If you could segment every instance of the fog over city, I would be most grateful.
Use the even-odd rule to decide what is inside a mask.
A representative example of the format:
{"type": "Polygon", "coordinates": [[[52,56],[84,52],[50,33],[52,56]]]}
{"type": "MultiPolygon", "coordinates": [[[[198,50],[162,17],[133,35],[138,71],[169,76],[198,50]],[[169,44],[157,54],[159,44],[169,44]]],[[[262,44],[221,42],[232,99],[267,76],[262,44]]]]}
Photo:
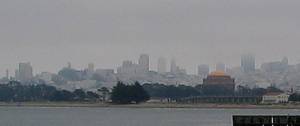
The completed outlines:
{"type": "Polygon", "coordinates": [[[290,64],[300,63],[299,47],[300,33],[300,1],[292,0],[249,0],[245,1],[235,0],[121,0],[7,0],[0,0],[0,48],[1,52],[0,75],[4,76],[6,68],[13,72],[19,62],[31,62],[35,72],[47,71],[56,72],[70,62],[76,68],[86,67],[87,63],[93,62],[97,68],[115,68],[121,64],[123,60],[132,60],[136,61],[141,53],[146,53],[150,55],[150,69],[156,70],[158,57],[164,56],[169,60],[174,56],[179,66],[187,69],[188,73],[196,73],[198,64],[210,64],[212,68],[217,62],[223,62],[230,67],[240,66],[240,55],[247,53],[255,54],[257,67],[264,62],[281,60],[286,55],[289,59],[290,64]]]}

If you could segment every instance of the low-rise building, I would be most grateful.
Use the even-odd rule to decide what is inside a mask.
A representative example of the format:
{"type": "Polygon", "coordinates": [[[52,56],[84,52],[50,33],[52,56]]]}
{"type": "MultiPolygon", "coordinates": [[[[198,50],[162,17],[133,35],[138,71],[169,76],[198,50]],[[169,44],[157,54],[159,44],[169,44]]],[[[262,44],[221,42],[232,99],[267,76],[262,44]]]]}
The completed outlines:
{"type": "Polygon", "coordinates": [[[213,72],[205,78],[203,80],[203,93],[208,96],[230,96],[234,95],[235,85],[235,79],[230,76],[225,74],[225,72],[221,71],[217,71],[213,72]]]}
{"type": "Polygon", "coordinates": [[[287,103],[289,98],[289,95],[285,93],[275,92],[271,92],[273,93],[268,93],[264,95],[263,96],[262,103],[266,104],[270,104],[283,103],[287,103]]]}

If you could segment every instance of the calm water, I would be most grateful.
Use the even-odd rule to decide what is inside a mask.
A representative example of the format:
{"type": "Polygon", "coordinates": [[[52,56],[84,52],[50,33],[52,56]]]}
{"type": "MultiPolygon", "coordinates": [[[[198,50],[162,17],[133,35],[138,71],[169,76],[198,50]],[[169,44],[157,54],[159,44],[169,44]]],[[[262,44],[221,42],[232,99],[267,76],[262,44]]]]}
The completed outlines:
{"type": "Polygon", "coordinates": [[[231,126],[231,116],[234,114],[300,114],[300,110],[255,110],[245,109],[241,110],[237,109],[139,109],[117,108],[45,108],[41,107],[37,108],[31,107],[0,107],[0,125],[3,126],[231,126]]]}

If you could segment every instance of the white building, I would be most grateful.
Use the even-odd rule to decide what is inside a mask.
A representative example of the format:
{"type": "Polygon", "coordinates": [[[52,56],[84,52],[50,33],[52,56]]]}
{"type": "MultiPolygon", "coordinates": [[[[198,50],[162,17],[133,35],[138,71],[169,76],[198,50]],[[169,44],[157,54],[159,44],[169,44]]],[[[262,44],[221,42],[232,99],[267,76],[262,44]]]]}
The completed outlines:
{"type": "Polygon", "coordinates": [[[253,72],[255,71],[255,58],[254,56],[250,54],[245,54],[247,55],[242,55],[241,58],[241,67],[242,71],[246,73],[253,72]]]}
{"type": "Polygon", "coordinates": [[[30,63],[31,62],[26,62],[28,63],[19,63],[19,68],[20,69],[16,70],[16,79],[22,82],[25,82],[33,78],[33,69],[30,63]]]}
{"type": "Polygon", "coordinates": [[[173,58],[172,60],[171,58],[170,69],[171,74],[172,73],[176,73],[178,70],[178,68],[176,64],[176,60],[173,58]]]}
{"type": "Polygon", "coordinates": [[[287,70],[288,68],[288,60],[285,56],[282,60],[283,61],[276,61],[272,62],[264,63],[261,65],[261,69],[266,72],[283,72],[287,70]]]}
{"type": "Polygon", "coordinates": [[[167,65],[166,60],[166,59],[162,57],[161,56],[158,60],[157,69],[158,73],[162,74],[167,72],[166,68],[167,69],[166,63],[167,65]]]}
{"type": "Polygon", "coordinates": [[[268,93],[264,95],[263,96],[262,103],[268,104],[267,103],[273,104],[280,103],[287,103],[289,98],[289,95],[285,93],[280,93],[280,92],[278,93],[268,93]]]}
{"type": "Polygon", "coordinates": [[[122,66],[117,68],[117,73],[120,74],[127,74],[132,75],[145,73],[145,71],[144,67],[138,64],[136,64],[131,61],[123,61],[123,62],[122,66]]]}
{"type": "Polygon", "coordinates": [[[94,64],[93,63],[89,63],[88,66],[87,70],[90,72],[94,72],[94,64]]]}
{"type": "Polygon", "coordinates": [[[150,65],[149,60],[149,55],[145,54],[141,54],[139,59],[138,64],[143,70],[145,72],[149,72],[149,63],[150,65]]]}

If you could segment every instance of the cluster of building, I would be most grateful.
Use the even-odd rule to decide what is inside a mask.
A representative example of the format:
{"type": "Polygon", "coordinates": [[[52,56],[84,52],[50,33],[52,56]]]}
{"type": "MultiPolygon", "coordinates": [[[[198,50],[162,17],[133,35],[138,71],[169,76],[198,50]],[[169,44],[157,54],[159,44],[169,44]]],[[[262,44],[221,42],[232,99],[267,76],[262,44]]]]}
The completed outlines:
{"type": "MultiPolygon", "coordinates": [[[[207,64],[198,65],[198,74],[194,75],[188,74],[185,69],[178,66],[175,59],[168,61],[162,57],[158,59],[156,71],[150,70],[150,57],[146,54],[141,54],[137,62],[127,60],[122,62],[121,66],[116,69],[95,69],[94,63],[89,63],[85,69],[79,70],[73,69],[69,62],[66,68],[72,69],[76,72],[77,81],[71,80],[65,80],[62,82],[69,84],[62,88],[83,88],[90,89],[99,86],[112,87],[117,81],[121,81],[131,83],[135,81],[138,81],[142,83],[158,83],[178,85],[179,84],[195,86],[201,84],[206,85],[213,77],[208,75],[212,71],[207,64]]],[[[262,64],[260,69],[256,68],[255,56],[249,54],[241,56],[241,63],[240,67],[232,68],[226,68],[225,64],[220,62],[216,64],[215,70],[220,72],[221,71],[235,78],[236,85],[241,85],[251,87],[267,87],[273,84],[285,91],[289,91],[292,87],[294,92],[300,91],[300,85],[299,87],[300,79],[299,80],[300,72],[300,65],[289,65],[288,60],[286,57],[281,60],[262,64]]],[[[24,63],[19,63],[18,69],[15,72],[15,77],[11,78],[24,83],[34,81],[41,80],[48,84],[55,84],[55,80],[63,80],[57,74],[46,72],[40,73],[34,76],[33,73],[33,69],[29,61],[24,63]]],[[[227,83],[226,80],[222,79],[217,83],[227,83]]],[[[7,70],[6,79],[10,79],[8,71],[7,70]]],[[[227,76],[222,78],[229,78],[227,76]]],[[[214,74],[220,74],[219,72],[214,74]]]]}
{"type": "MultiPolygon", "coordinates": [[[[137,74],[144,74],[150,72],[149,66],[150,68],[150,62],[149,55],[145,54],[141,54],[137,64],[132,61],[127,60],[123,62],[122,66],[118,67],[117,69],[117,73],[120,74],[128,74],[132,75],[137,74]]],[[[185,69],[180,68],[177,64],[176,66],[176,60],[174,59],[171,60],[170,65],[170,69],[171,70],[167,71],[167,61],[165,58],[161,57],[158,60],[157,66],[157,70],[156,72],[160,74],[172,73],[173,74],[187,74],[185,69]]]]}
{"type": "Polygon", "coordinates": [[[272,91],[274,92],[268,92],[262,96],[254,95],[236,95],[235,92],[236,83],[235,85],[235,79],[228,75],[226,75],[224,71],[215,71],[211,73],[207,76],[207,77],[203,79],[202,90],[204,94],[204,95],[200,96],[196,96],[184,98],[177,99],[176,101],[179,103],[237,103],[239,104],[244,103],[257,104],[261,103],[266,104],[271,104],[288,103],[290,94],[286,92],[278,92],[272,91]]]}
{"type": "Polygon", "coordinates": [[[177,85],[181,84],[194,86],[197,85],[202,85],[203,91],[207,96],[203,97],[198,97],[198,100],[207,100],[218,101],[218,98],[226,99],[230,101],[256,101],[260,100],[264,103],[278,103],[287,102],[290,91],[300,93],[299,79],[300,73],[300,64],[296,65],[289,65],[287,57],[285,57],[280,61],[276,61],[262,64],[260,69],[256,68],[255,56],[249,54],[241,56],[241,63],[240,67],[234,68],[226,68],[225,64],[220,62],[216,64],[216,68],[214,72],[211,72],[209,65],[203,64],[198,66],[198,75],[193,75],[187,74],[186,70],[178,66],[175,59],[171,59],[168,70],[168,62],[166,58],[160,57],[157,63],[157,70],[155,71],[150,70],[150,57],[146,54],[141,54],[137,62],[126,60],[116,70],[112,69],[95,69],[95,65],[93,63],[89,63],[85,69],[79,70],[72,68],[71,63],[61,70],[68,69],[69,74],[76,75],[74,79],[65,78],[59,73],[56,74],[47,72],[43,72],[36,75],[33,74],[33,68],[29,62],[19,63],[18,68],[15,72],[15,77],[10,77],[7,69],[6,73],[6,77],[0,80],[0,82],[11,80],[11,79],[19,81],[24,84],[41,81],[47,84],[53,85],[59,88],[70,90],[81,88],[88,90],[93,90],[102,87],[113,87],[117,81],[121,81],[131,83],[137,81],[144,83],[157,83],[177,85]],[[259,99],[252,97],[234,97],[233,95],[236,89],[237,85],[252,87],[267,87],[272,84],[286,92],[284,93],[278,93],[270,92],[259,99]]]}
{"type": "MultiPolygon", "coordinates": [[[[245,73],[252,73],[256,71],[256,67],[255,56],[250,54],[246,54],[241,56],[241,67],[239,68],[240,70],[241,71],[245,73]]],[[[206,77],[210,72],[210,70],[209,65],[205,64],[203,64],[198,66],[198,75],[202,77],[206,77]]],[[[222,71],[227,72],[225,71],[230,71],[230,69],[228,68],[226,68],[226,64],[221,62],[220,62],[216,64],[216,71],[222,71]]],[[[266,66],[269,66],[267,63],[266,66]]]]}
{"type": "Polygon", "coordinates": [[[149,59],[149,55],[143,54],[141,54],[139,59],[138,64],[136,64],[131,61],[127,60],[128,61],[123,61],[123,62],[122,66],[118,67],[117,69],[117,73],[122,74],[128,74],[133,75],[140,74],[144,74],[149,72],[149,64],[150,66],[149,59]]]}

